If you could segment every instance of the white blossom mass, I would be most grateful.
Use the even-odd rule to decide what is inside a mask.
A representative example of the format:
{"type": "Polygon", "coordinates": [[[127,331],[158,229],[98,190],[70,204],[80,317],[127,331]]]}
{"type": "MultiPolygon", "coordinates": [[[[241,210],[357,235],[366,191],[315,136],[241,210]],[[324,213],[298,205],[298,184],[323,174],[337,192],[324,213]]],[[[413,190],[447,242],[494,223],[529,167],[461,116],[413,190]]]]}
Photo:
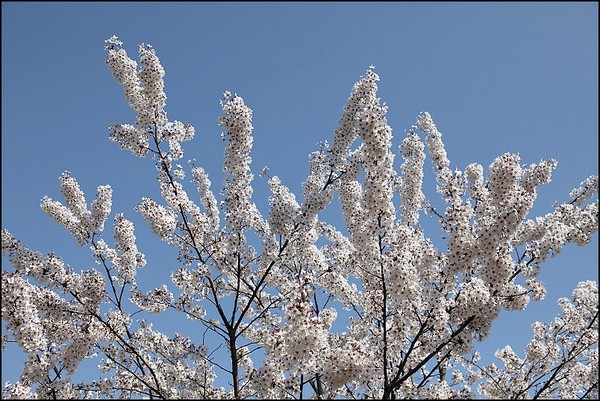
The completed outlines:
{"type": "Polygon", "coordinates": [[[394,150],[387,106],[377,97],[379,77],[372,65],[353,87],[330,144],[325,141],[309,158],[310,170],[298,196],[275,174],[264,169],[271,195],[264,215],[253,201],[252,145],[252,110],[239,95],[226,91],[221,101],[223,113],[219,120],[225,145],[222,187],[214,191],[207,172],[193,161],[188,169],[177,163],[184,157],[183,143],[194,139],[194,126],[167,118],[163,68],[152,46],[139,46],[139,63],[130,58],[116,35],[106,40],[107,65],[136,115],[134,122],[109,126],[109,139],[137,157],[153,157],[161,199],[143,197],[136,209],[159,239],[178,251],[177,266],[171,273],[171,282],[149,290],[138,287],[138,277],[147,263],[142,244],[137,244],[134,225],[123,213],[114,214],[111,230],[104,231],[112,211],[112,189],[101,185],[90,205],[72,173],[66,172],[60,177],[61,201],[44,196],[40,206],[54,221],[68,230],[80,246],[88,247],[97,265],[80,271],[67,266],[59,256],[36,253],[3,228],[2,253],[13,266],[2,269],[2,317],[8,333],[2,347],[19,346],[28,356],[18,381],[4,384],[2,398],[303,399],[581,398],[598,399],[598,284],[592,281],[580,282],[570,298],[559,299],[560,313],[554,321],[533,323],[530,344],[523,350],[513,350],[509,344],[496,352],[497,363],[484,364],[474,346],[488,336],[493,323],[502,311],[525,310],[530,302],[544,300],[547,288],[538,278],[544,261],[559,254],[566,244],[586,245],[598,228],[598,177],[587,178],[546,216],[529,217],[539,186],[548,184],[558,163],[551,159],[525,165],[517,154],[500,154],[487,168],[472,163],[463,170],[452,167],[440,132],[429,112],[421,113],[394,150]],[[151,324],[167,312],[178,314],[198,326],[194,337],[161,332],[151,324]],[[446,208],[436,207],[423,189],[426,160],[431,163],[439,195],[446,208]],[[443,245],[430,239],[421,223],[424,216],[438,220],[445,235],[443,245]],[[331,202],[339,202],[344,227],[334,227],[320,217],[331,202]],[[97,361],[98,374],[85,380],[75,374],[84,358],[97,361]],[[402,159],[398,170],[393,166],[396,156],[402,159]]]}

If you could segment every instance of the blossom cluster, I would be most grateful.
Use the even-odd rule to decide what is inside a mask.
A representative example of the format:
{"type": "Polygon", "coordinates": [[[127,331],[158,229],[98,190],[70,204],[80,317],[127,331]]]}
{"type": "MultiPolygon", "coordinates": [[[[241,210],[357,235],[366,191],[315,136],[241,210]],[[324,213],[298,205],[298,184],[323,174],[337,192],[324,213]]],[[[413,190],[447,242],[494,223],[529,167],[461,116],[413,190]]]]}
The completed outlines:
{"type": "Polygon", "coordinates": [[[598,284],[592,281],[579,282],[572,295],[572,299],[562,298],[557,302],[563,311],[551,324],[536,322],[532,325],[533,338],[526,348],[524,358],[519,357],[509,345],[494,354],[503,364],[502,369],[493,364],[486,367],[482,371],[475,369],[472,374],[477,377],[485,377],[478,390],[482,395],[492,398],[550,398],[573,399],[584,398],[597,391],[598,373],[598,284]]]}
{"type": "Polygon", "coordinates": [[[97,187],[97,198],[93,201],[89,211],[84,193],[75,178],[68,172],[64,172],[60,178],[60,183],[61,193],[65,199],[66,205],[47,196],[43,197],[41,204],[41,208],[55,221],[67,229],[75,238],[80,245],[82,245],[89,240],[94,232],[101,232],[104,228],[104,224],[111,211],[112,201],[112,190],[110,186],[106,185],[97,187]]]}
{"type": "Polygon", "coordinates": [[[120,144],[121,148],[129,150],[136,156],[141,157],[146,156],[150,149],[150,139],[159,142],[167,140],[170,146],[169,159],[176,160],[183,158],[183,152],[180,142],[191,140],[194,136],[194,126],[177,121],[169,122],[165,111],[166,97],[164,90],[164,78],[165,72],[152,46],[145,44],[139,45],[139,64],[129,57],[118,37],[114,35],[105,41],[105,48],[108,54],[106,63],[112,74],[122,87],[127,101],[132,109],[137,113],[135,124],[114,124],[109,127],[110,139],[120,144]]]}
{"type": "Polygon", "coordinates": [[[419,211],[426,207],[426,201],[425,196],[422,191],[423,175],[423,169],[425,157],[424,146],[418,135],[412,129],[400,146],[403,155],[404,161],[401,167],[403,175],[397,179],[396,187],[402,200],[402,211],[404,218],[409,225],[418,223],[419,211]]]}
{"type": "MultiPolygon", "coordinates": [[[[93,316],[97,314],[105,294],[106,285],[104,277],[97,272],[92,270],[75,273],[59,258],[51,254],[46,256],[30,250],[6,230],[2,230],[2,253],[14,267],[14,272],[2,271],[2,315],[7,329],[12,335],[14,340],[26,353],[28,357],[19,380],[10,391],[15,395],[28,396],[24,386],[31,388],[37,382],[47,382],[43,379],[56,369],[73,374],[82,360],[91,353],[96,341],[101,341],[102,337],[92,329],[94,321],[93,316]]],[[[35,393],[38,397],[43,398],[46,392],[51,390],[50,385],[56,386],[58,394],[73,396],[68,387],[69,381],[62,381],[40,386],[35,393]]]]}
{"type": "Polygon", "coordinates": [[[253,139],[251,133],[253,128],[252,123],[252,110],[246,105],[241,97],[226,91],[221,103],[224,114],[219,118],[219,123],[225,130],[222,135],[227,142],[223,167],[227,177],[224,190],[226,210],[225,215],[227,223],[233,230],[240,230],[242,225],[259,228],[262,226],[262,218],[255,205],[250,199],[253,193],[251,185],[253,178],[250,168],[251,159],[250,152],[252,148],[253,139]]]}

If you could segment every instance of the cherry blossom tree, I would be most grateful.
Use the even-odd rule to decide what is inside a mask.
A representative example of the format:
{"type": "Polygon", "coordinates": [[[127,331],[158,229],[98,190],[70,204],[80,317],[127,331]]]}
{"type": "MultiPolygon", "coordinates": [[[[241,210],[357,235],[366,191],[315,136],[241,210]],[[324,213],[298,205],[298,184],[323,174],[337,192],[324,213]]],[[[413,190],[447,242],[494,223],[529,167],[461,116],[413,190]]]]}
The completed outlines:
{"type": "Polygon", "coordinates": [[[485,170],[479,163],[452,169],[441,136],[430,114],[422,112],[400,143],[401,166],[395,170],[391,128],[386,121],[387,107],[377,96],[379,77],[371,66],[353,87],[330,144],[325,141],[310,157],[310,167],[300,202],[278,177],[265,170],[270,191],[268,214],[263,215],[252,199],[252,111],[241,97],[226,91],[221,102],[223,113],[219,120],[225,145],[223,188],[216,194],[206,171],[192,161],[186,169],[178,163],[184,156],[182,143],[194,139],[193,126],[167,118],[162,66],[152,46],[139,46],[139,63],[130,58],[115,35],[106,41],[107,64],[137,117],[132,124],[114,124],[109,127],[110,139],[138,157],[154,159],[161,199],[142,198],[136,209],[163,243],[178,250],[178,268],[171,272],[171,281],[148,291],[138,286],[138,275],[147,262],[142,247],[137,243],[133,223],[122,213],[114,214],[112,229],[105,230],[112,208],[111,186],[98,186],[95,199],[89,204],[75,177],[66,171],[60,178],[61,201],[44,196],[40,208],[71,233],[79,245],[89,247],[97,268],[76,271],[54,254],[45,255],[28,248],[6,229],[2,229],[2,254],[13,267],[2,269],[2,317],[7,333],[2,347],[19,346],[28,357],[18,381],[4,384],[3,398],[276,398],[280,399],[325,398],[598,398],[598,285],[592,281],[580,282],[571,297],[558,300],[562,313],[553,321],[532,324],[532,339],[525,350],[515,351],[508,345],[495,353],[498,364],[484,365],[474,345],[485,339],[500,311],[526,309],[530,301],[543,301],[547,291],[538,277],[544,261],[557,255],[566,244],[586,245],[598,228],[597,175],[586,179],[546,216],[529,217],[539,186],[549,183],[557,162],[551,159],[524,166],[517,154],[502,154],[485,170]],[[197,326],[197,335],[189,338],[152,327],[166,312],[179,314],[197,326]],[[426,157],[431,161],[443,207],[436,206],[422,191],[426,157]],[[446,239],[441,246],[427,237],[421,222],[425,213],[439,220],[446,239]],[[339,202],[345,227],[333,227],[320,217],[331,202],[339,202]],[[85,357],[97,361],[98,374],[83,381],[75,375],[85,357]]]}

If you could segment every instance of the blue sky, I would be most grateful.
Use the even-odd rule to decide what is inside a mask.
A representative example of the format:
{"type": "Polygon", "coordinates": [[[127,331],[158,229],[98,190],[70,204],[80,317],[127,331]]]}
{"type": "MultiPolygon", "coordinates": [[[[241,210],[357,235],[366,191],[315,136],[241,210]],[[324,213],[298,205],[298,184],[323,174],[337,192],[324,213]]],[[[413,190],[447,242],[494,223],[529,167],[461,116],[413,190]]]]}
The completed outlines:
{"type": "MultiPolygon", "coordinates": [[[[166,71],[167,117],[190,123],[196,127],[196,139],[184,145],[186,160],[193,158],[207,170],[217,192],[222,182],[221,165],[224,148],[217,121],[223,91],[237,92],[254,111],[254,143],[255,201],[267,215],[267,181],[257,175],[265,164],[301,199],[300,186],[308,172],[308,154],[316,149],[319,141],[330,140],[352,86],[372,63],[380,76],[379,95],[389,106],[388,121],[394,130],[394,150],[421,111],[429,111],[442,134],[452,166],[462,169],[474,161],[486,167],[503,152],[519,152],[523,163],[536,163],[545,157],[559,160],[552,183],[542,187],[532,215],[542,215],[552,210],[553,203],[568,200],[568,193],[590,174],[598,174],[598,3],[405,3],[401,2],[295,3],[128,2],[116,3],[2,2],[2,225],[31,248],[45,253],[55,251],[77,270],[94,266],[87,249],[79,248],[66,230],[52,222],[38,207],[44,194],[59,199],[58,178],[67,169],[78,179],[90,202],[98,185],[109,184],[113,187],[113,209],[135,222],[139,249],[147,255],[148,265],[140,274],[151,276],[157,286],[177,264],[174,251],[162,246],[133,209],[144,195],[159,199],[152,160],[135,158],[108,140],[108,124],[133,122],[134,115],[104,63],[103,41],[115,33],[135,60],[139,43],[152,43],[166,71]]],[[[541,278],[549,287],[546,301],[530,305],[528,311],[501,315],[483,349],[492,352],[510,342],[520,353],[531,336],[530,325],[534,320],[551,320],[556,314],[558,297],[569,296],[579,280],[598,279],[598,235],[588,247],[567,246],[559,257],[546,264],[541,278]]],[[[18,378],[21,355],[10,350],[2,353],[2,383],[18,378]]],[[[430,165],[426,164],[427,183],[432,184],[430,165]]],[[[431,238],[439,237],[440,231],[429,232],[431,238]]],[[[3,269],[10,269],[2,258],[3,269]]]]}

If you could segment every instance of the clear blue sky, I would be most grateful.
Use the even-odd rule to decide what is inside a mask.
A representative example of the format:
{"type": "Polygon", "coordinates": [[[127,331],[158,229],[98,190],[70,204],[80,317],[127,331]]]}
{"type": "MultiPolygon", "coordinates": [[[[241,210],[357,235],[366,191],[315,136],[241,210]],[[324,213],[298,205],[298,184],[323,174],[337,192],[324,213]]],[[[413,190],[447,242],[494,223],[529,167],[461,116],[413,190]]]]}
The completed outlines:
{"type": "MultiPolygon", "coordinates": [[[[541,188],[533,215],[542,215],[552,210],[553,203],[568,200],[568,193],[590,174],[598,174],[598,3],[394,3],[387,2],[311,3],[52,3],[2,3],[2,225],[31,248],[45,253],[55,251],[77,270],[94,266],[88,250],[79,248],[68,232],[51,221],[38,206],[44,194],[59,199],[58,178],[65,169],[73,172],[91,202],[97,185],[110,184],[113,188],[113,212],[122,212],[135,223],[139,249],[147,255],[149,265],[140,273],[147,290],[165,280],[177,264],[174,251],[162,246],[133,209],[143,196],[159,198],[151,159],[137,159],[108,140],[107,128],[110,123],[133,123],[133,113],[127,106],[122,91],[104,64],[104,40],[116,33],[133,59],[140,43],[152,43],[165,69],[168,117],[195,125],[196,139],[185,144],[185,160],[193,158],[208,171],[215,190],[221,188],[223,145],[216,119],[221,113],[219,102],[225,89],[240,94],[254,111],[254,136],[253,167],[256,177],[255,201],[266,216],[267,181],[257,175],[265,165],[300,197],[300,185],[308,173],[307,158],[321,140],[330,140],[352,86],[372,63],[381,77],[379,95],[389,106],[388,121],[394,129],[394,150],[421,111],[429,111],[442,134],[453,167],[463,168],[475,161],[486,167],[502,152],[519,152],[524,164],[552,157],[559,161],[552,183],[541,188]]],[[[598,279],[598,235],[588,247],[567,246],[560,256],[546,265],[541,277],[549,289],[546,301],[532,304],[528,311],[502,315],[482,349],[489,353],[511,342],[519,353],[531,337],[530,324],[536,320],[551,320],[557,312],[556,298],[570,295],[578,280],[598,279]]],[[[2,353],[2,383],[18,378],[21,355],[10,350],[2,353]]],[[[426,164],[426,173],[431,177],[431,166],[426,164]]],[[[439,238],[439,230],[428,234],[439,238]]],[[[2,258],[3,269],[10,268],[2,258]]]]}

